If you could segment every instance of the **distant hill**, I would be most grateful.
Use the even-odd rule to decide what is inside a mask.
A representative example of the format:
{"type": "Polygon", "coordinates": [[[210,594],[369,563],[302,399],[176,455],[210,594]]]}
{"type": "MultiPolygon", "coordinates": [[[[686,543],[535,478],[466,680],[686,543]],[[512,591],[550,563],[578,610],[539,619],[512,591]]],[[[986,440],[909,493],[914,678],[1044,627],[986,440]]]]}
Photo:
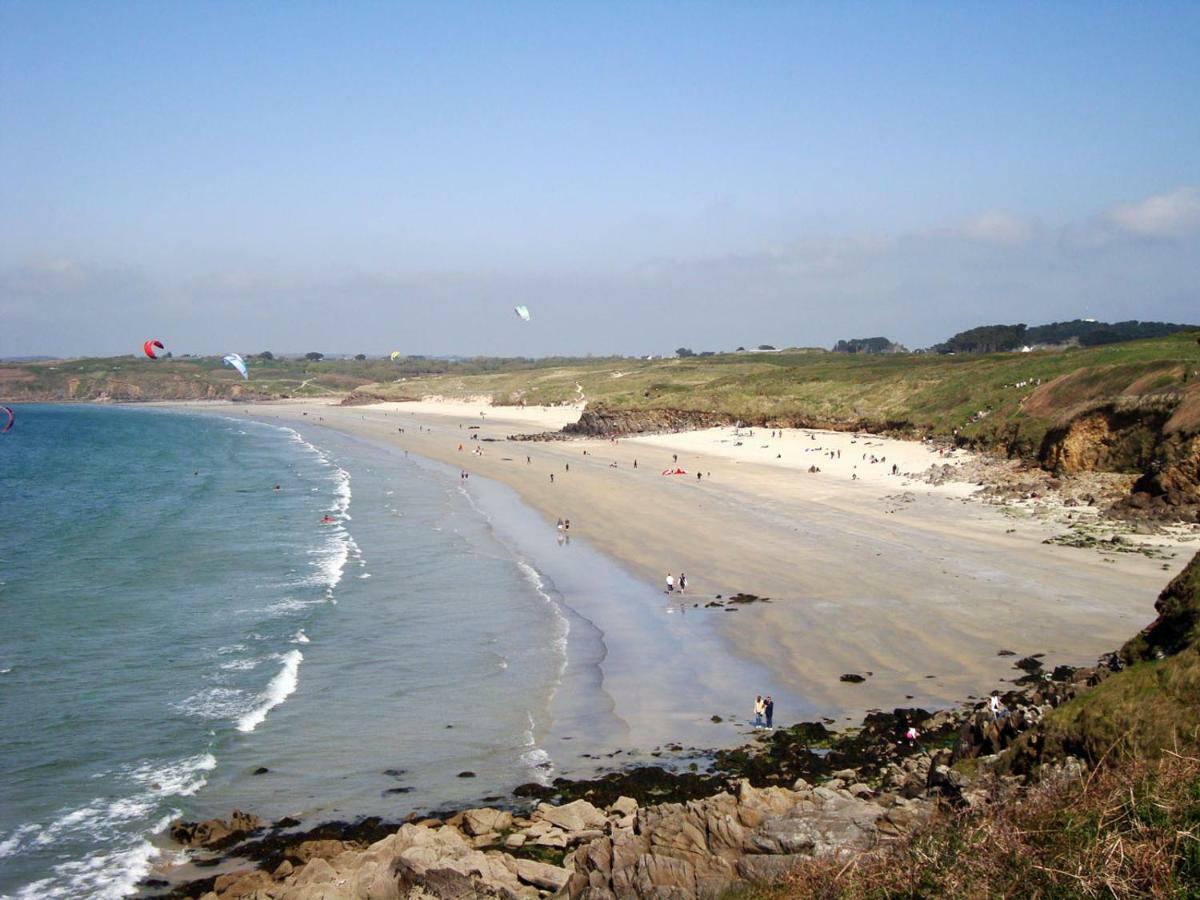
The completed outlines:
{"type": "Polygon", "coordinates": [[[1083,319],[1031,327],[1024,324],[1007,325],[1003,324],[980,326],[959,333],[929,349],[938,354],[962,353],[987,353],[1013,351],[1028,347],[1071,346],[1091,347],[1137,340],[1165,337],[1177,333],[1197,330],[1200,326],[1158,322],[1141,322],[1134,320],[1115,323],[1107,323],[1083,319]]]}

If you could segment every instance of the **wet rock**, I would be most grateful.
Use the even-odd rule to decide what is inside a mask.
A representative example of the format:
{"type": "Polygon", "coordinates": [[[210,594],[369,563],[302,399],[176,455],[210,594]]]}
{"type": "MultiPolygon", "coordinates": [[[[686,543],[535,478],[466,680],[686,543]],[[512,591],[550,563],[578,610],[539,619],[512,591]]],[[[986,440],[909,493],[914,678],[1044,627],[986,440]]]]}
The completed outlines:
{"type": "Polygon", "coordinates": [[[843,682],[854,683],[861,683],[865,681],[865,677],[861,675],[853,673],[847,673],[841,675],[839,680],[843,682]]]}

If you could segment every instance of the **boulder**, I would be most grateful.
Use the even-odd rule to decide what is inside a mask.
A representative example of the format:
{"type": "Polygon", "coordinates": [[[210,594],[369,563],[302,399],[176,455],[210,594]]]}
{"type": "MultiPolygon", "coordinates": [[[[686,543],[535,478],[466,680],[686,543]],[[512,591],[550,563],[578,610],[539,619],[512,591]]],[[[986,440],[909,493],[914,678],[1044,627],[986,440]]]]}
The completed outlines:
{"type": "Polygon", "coordinates": [[[287,857],[299,865],[303,865],[316,858],[331,860],[353,846],[339,840],[311,840],[304,841],[287,851],[287,857]]]}
{"type": "Polygon", "coordinates": [[[551,891],[556,892],[566,885],[569,875],[567,869],[527,859],[516,859],[517,876],[522,882],[551,891]]]}
{"type": "Polygon", "coordinates": [[[505,837],[503,844],[505,849],[512,850],[518,849],[524,845],[527,839],[525,835],[518,832],[515,832],[505,837]]]}
{"type": "Polygon", "coordinates": [[[557,807],[546,803],[539,804],[532,816],[535,821],[539,820],[548,822],[567,832],[576,832],[592,829],[603,830],[609,822],[603,812],[585,800],[578,800],[557,807]]]}
{"type": "Polygon", "coordinates": [[[477,836],[493,832],[500,832],[510,829],[513,824],[513,815],[506,811],[487,808],[466,810],[462,815],[461,826],[463,831],[469,836],[477,836]]]}
{"type": "Polygon", "coordinates": [[[225,900],[238,900],[255,896],[257,892],[274,886],[274,882],[269,874],[261,870],[243,870],[235,872],[217,876],[213,885],[213,890],[225,900]]]}

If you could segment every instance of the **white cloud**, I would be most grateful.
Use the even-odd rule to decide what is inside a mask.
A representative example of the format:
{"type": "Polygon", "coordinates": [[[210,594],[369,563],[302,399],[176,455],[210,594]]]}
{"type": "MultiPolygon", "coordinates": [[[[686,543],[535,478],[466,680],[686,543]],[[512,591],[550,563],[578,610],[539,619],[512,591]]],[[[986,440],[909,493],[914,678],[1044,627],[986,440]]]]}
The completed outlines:
{"type": "Polygon", "coordinates": [[[1002,210],[988,210],[960,220],[934,226],[927,229],[913,231],[900,237],[933,244],[949,241],[963,241],[985,245],[1018,246],[1026,243],[1036,234],[1035,222],[1002,210]]]}
{"type": "Polygon", "coordinates": [[[1173,238],[1182,237],[1200,229],[1200,190],[1194,187],[1182,187],[1167,193],[1153,196],[1140,201],[1114,207],[1107,215],[1108,221],[1118,228],[1135,235],[1157,238],[1173,238]]]}
{"type": "Polygon", "coordinates": [[[951,232],[967,239],[985,243],[1015,245],[1025,243],[1033,235],[1033,226],[1029,221],[1002,211],[987,211],[958,224],[951,232]]]}

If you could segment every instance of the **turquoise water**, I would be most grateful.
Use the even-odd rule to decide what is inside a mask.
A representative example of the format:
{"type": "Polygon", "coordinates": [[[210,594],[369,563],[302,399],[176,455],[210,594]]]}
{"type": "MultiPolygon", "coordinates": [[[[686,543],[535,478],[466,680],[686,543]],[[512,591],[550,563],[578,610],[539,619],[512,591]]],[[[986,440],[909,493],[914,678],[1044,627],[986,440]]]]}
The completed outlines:
{"type": "Polygon", "coordinates": [[[166,845],[161,833],[174,816],[226,815],[235,804],[267,816],[377,813],[398,818],[411,809],[468,801],[551,772],[538,742],[565,665],[567,615],[538,575],[498,542],[453,477],[331,433],[312,444],[290,429],[226,418],[127,408],[24,406],[0,447],[0,709],[0,894],[16,897],[122,896],[133,890],[166,845]],[[479,780],[456,778],[467,769],[479,780]]]}

